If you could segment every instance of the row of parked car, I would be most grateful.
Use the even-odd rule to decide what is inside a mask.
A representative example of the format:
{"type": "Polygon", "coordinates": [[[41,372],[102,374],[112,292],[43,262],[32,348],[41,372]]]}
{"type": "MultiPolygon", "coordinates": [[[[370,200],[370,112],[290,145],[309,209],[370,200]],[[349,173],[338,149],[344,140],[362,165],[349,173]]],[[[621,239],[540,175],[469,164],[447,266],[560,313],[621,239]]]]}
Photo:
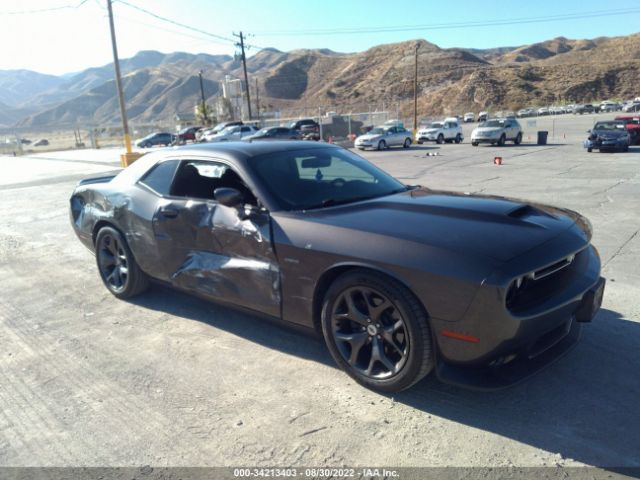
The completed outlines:
{"type": "Polygon", "coordinates": [[[303,119],[292,122],[287,126],[273,126],[260,129],[256,124],[239,121],[222,122],[213,127],[187,127],[175,134],[167,132],[155,132],[135,141],[136,148],[147,148],[160,145],[160,146],[185,144],[189,141],[194,142],[221,142],[245,140],[249,141],[260,140],[281,140],[285,139],[296,140],[306,139],[315,140],[320,140],[320,126],[314,119],[303,119]]]}

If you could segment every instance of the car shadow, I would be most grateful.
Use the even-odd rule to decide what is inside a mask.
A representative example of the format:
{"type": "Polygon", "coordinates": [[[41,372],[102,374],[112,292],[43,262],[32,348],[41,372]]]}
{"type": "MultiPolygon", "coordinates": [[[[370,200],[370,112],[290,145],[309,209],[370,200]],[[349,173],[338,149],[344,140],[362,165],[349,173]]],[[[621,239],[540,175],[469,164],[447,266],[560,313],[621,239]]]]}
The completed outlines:
{"type": "MultiPolygon", "coordinates": [[[[614,470],[618,467],[640,467],[640,357],[637,353],[640,342],[640,323],[623,318],[619,313],[609,310],[601,310],[592,324],[585,325],[581,341],[575,349],[550,367],[517,385],[503,390],[486,392],[468,390],[444,384],[431,375],[410,389],[388,397],[421,411],[502,436],[580,462],[614,470]]],[[[335,367],[322,339],[310,331],[292,328],[259,316],[221,306],[163,286],[156,286],[146,294],[130,301],[137,305],[210,325],[266,347],[335,367]]]]}

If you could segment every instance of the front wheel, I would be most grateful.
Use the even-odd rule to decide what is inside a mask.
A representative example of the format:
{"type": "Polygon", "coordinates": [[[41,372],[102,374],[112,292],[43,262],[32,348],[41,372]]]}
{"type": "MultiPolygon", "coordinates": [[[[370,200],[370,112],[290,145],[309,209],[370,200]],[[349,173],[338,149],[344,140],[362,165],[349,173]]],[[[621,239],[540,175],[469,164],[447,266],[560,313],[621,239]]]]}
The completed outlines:
{"type": "Polygon", "coordinates": [[[514,144],[516,145],[520,145],[522,141],[522,134],[519,132],[514,140],[514,144]]]}
{"type": "Polygon", "coordinates": [[[457,134],[454,140],[456,144],[458,144],[462,142],[462,139],[460,134],[457,134]]]}
{"type": "Polygon", "coordinates": [[[437,138],[437,143],[439,144],[443,144],[444,142],[444,136],[441,134],[439,134],[437,138]]]}
{"type": "Polygon", "coordinates": [[[382,150],[386,148],[386,142],[384,140],[380,140],[377,146],[377,150],[382,150]]]}
{"type": "Polygon", "coordinates": [[[411,292],[394,280],[374,272],[358,269],[344,274],[332,284],[325,296],[322,312],[322,329],[325,340],[332,356],[339,366],[358,382],[366,387],[385,392],[397,392],[410,387],[430,372],[434,365],[430,330],[426,313],[411,292]]]}
{"type": "Polygon", "coordinates": [[[149,278],[139,267],[122,235],[115,229],[111,227],[104,227],[99,230],[96,240],[96,260],[101,279],[109,291],[115,296],[122,299],[134,297],[148,288],[149,284],[149,278]]]}
{"type": "Polygon", "coordinates": [[[412,144],[412,140],[410,138],[406,138],[403,145],[403,148],[410,148],[411,144],[412,144]]]}
{"type": "Polygon", "coordinates": [[[476,147],[480,144],[478,142],[471,142],[472,146],[476,147]]]}
{"type": "Polygon", "coordinates": [[[587,152],[590,153],[592,152],[592,148],[587,148],[587,152]]]}
{"type": "Polygon", "coordinates": [[[505,145],[506,139],[505,135],[503,134],[500,138],[498,142],[498,146],[502,146],[501,147],[505,145]]]}

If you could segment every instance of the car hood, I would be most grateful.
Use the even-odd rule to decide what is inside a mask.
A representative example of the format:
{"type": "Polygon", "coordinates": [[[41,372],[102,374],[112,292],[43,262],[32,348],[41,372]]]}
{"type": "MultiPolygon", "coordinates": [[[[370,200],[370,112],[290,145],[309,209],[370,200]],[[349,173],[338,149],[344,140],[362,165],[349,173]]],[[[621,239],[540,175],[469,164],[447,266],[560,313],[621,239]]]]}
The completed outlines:
{"type": "Polygon", "coordinates": [[[381,138],[383,136],[380,134],[366,134],[358,137],[356,140],[366,141],[367,140],[373,140],[381,138]]]}
{"type": "Polygon", "coordinates": [[[628,133],[624,130],[617,131],[611,130],[593,130],[593,134],[603,138],[616,138],[625,137],[628,133]]]}
{"type": "Polygon", "coordinates": [[[476,127],[478,128],[474,129],[473,133],[481,133],[485,134],[490,133],[500,132],[502,129],[498,127],[476,127]]]}
{"type": "Polygon", "coordinates": [[[419,130],[419,133],[424,133],[428,134],[431,133],[435,133],[439,131],[439,129],[437,128],[429,128],[427,129],[423,129],[419,130]]]}
{"type": "Polygon", "coordinates": [[[472,252],[500,261],[507,261],[549,241],[578,223],[587,241],[590,237],[590,227],[588,221],[573,211],[500,197],[471,195],[422,189],[418,189],[368,201],[306,212],[306,220],[359,231],[363,231],[459,252],[472,252]]]}

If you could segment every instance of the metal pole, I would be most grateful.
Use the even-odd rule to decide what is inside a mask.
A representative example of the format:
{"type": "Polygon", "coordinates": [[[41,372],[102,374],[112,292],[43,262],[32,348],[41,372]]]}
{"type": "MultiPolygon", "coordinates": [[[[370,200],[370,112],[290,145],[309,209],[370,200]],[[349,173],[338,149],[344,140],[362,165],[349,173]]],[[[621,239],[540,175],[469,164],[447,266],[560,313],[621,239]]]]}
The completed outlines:
{"type": "Polygon", "coordinates": [[[114,61],[115,76],[122,122],[123,128],[124,140],[127,154],[132,154],[131,140],[129,132],[127,116],[125,102],[122,85],[115,33],[112,6],[112,0],[107,0],[112,46],[114,61]]]}
{"type": "Polygon", "coordinates": [[[245,51],[244,44],[244,39],[243,34],[240,30],[239,35],[237,35],[240,39],[241,57],[243,65],[244,76],[246,91],[247,99],[248,115],[250,121],[252,119],[251,104],[249,88],[248,77],[247,72],[245,51]]]}
{"type": "Polygon", "coordinates": [[[200,84],[201,96],[202,113],[205,125],[208,125],[209,123],[207,112],[204,93],[203,82],[203,78],[202,76],[203,72],[201,69],[199,72],[199,80],[200,84]]]}
{"type": "Polygon", "coordinates": [[[417,129],[417,90],[418,68],[418,50],[420,45],[416,43],[415,50],[415,59],[414,88],[414,107],[413,130],[413,136],[415,140],[417,129]]]}
{"type": "Polygon", "coordinates": [[[321,114],[321,107],[318,107],[318,118],[319,130],[320,140],[324,139],[323,138],[323,130],[321,114]]]}
{"type": "Polygon", "coordinates": [[[256,108],[257,112],[258,120],[260,120],[260,111],[259,96],[259,92],[258,79],[256,76],[255,80],[256,98],[256,108]]]}

